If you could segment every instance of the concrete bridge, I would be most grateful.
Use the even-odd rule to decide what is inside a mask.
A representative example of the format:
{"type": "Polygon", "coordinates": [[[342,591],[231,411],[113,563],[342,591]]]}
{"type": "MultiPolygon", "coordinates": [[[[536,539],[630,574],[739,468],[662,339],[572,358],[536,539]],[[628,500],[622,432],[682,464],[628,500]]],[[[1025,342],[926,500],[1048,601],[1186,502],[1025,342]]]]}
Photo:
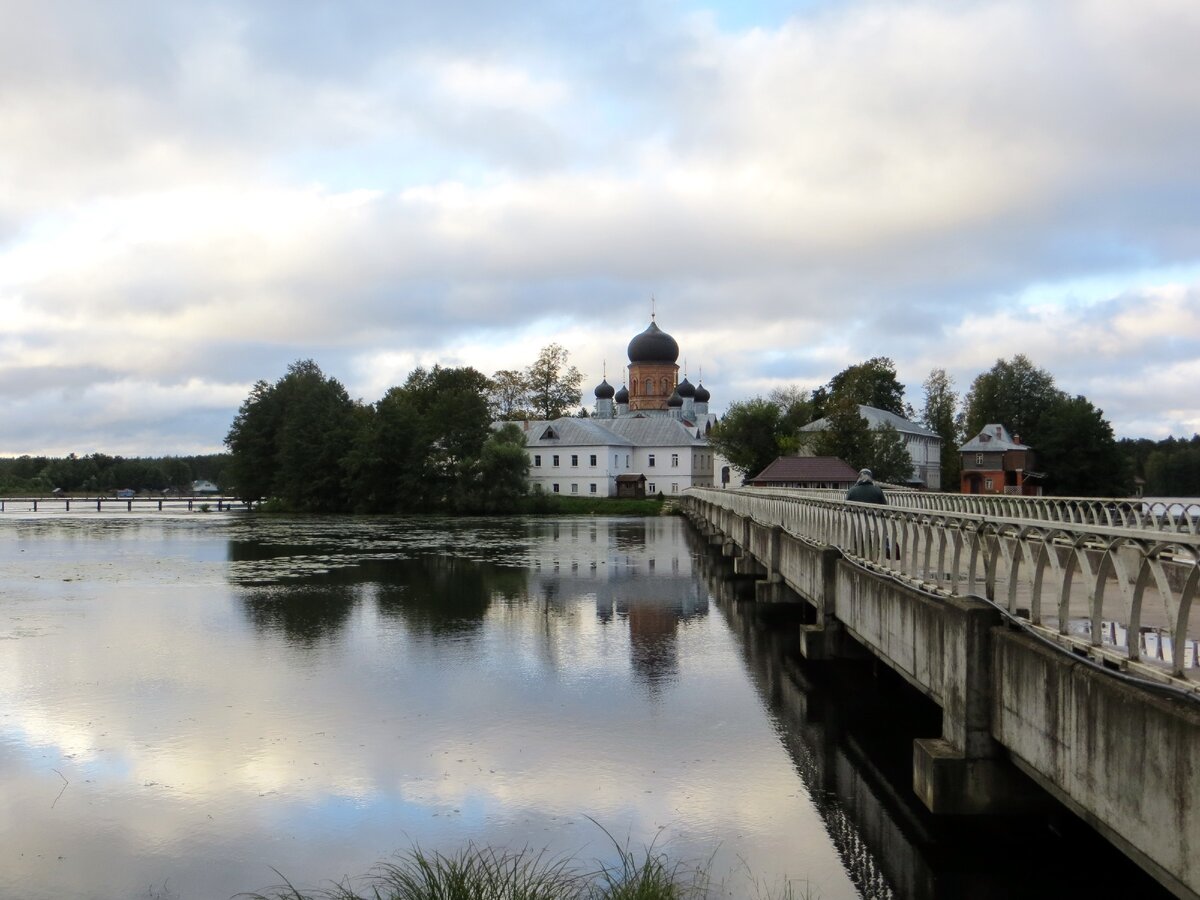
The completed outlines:
{"type": "Polygon", "coordinates": [[[1200,672],[1197,655],[1200,519],[1188,510],[1159,513],[1132,502],[888,493],[888,507],[845,502],[840,492],[698,489],[686,491],[680,504],[693,523],[753,586],[760,602],[804,602],[812,623],[800,626],[799,651],[811,660],[873,655],[942,707],[942,733],[914,742],[912,787],[934,813],[957,815],[1021,812],[1045,800],[1032,782],[1083,818],[1177,896],[1200,899],[1200,672]]]}

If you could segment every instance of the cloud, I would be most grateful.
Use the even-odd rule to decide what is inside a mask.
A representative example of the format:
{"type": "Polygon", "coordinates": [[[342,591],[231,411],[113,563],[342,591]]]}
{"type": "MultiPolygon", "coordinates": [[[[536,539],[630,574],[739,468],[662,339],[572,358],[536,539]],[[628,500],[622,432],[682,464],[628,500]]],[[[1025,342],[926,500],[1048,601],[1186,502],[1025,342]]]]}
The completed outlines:
{"type": "MultiPolygon", "coordinates": [[[[602,18],[559,3],[521,11],[490,4],[399,11],[360,2],[329,10],[215,2],[165,10],[130,1],[101,17],[67,2],[16,6],[20,38],[0,36],[0,268],[0,379],[62,366],[122,384],[223,383],[277,377],[288,360],[311,356],[369,401],[408,363],[455,360],[485,370],[524,367],[540,345],[560,339],[595,383],[604,362],[616,373],[627,339],[643,327],[650,294],[696,370],[703,364],[718,405],[787,381],[818,384],[852,361],[889,354],[914,387],[933,364],[951,360],[961,387],[1000,356],[1025,351],[1060,378],[1102,392],[1153,363],[1129,350],[1156,354],[1161,292],[1194,293],[1200,187],[1193,151],[1200,141],[1200,65],[1187,40],[1200,26],[1200,8],[1168,0],[1127,8],[1098,2],[856,3],[816,8],[755,27],[722,28],[714,17],[628,3],[602,18]],[[1080,277],[1121,285],[1084,313],[1070,294],[1080,277]],[[1017,302],[1035,285],[1044,309],[1017,302]],[[1080,367],[1103,358],[1110,377],[1080,367]]],[[[1088,393],[1119,427],[1163,433],[1195,421],[1186,404],[1131,410],[1116,395],[1088,393]]],[[[38,448],[13,442],[16,428],[0,452],[38,448]]]]}

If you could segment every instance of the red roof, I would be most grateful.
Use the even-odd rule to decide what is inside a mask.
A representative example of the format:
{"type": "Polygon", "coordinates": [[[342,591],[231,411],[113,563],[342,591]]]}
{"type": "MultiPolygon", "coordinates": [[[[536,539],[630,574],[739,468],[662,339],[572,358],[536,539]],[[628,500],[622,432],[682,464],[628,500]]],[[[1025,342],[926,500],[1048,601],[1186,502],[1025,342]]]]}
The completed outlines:
{"type": "Polygon", "coordinates": [[[748,484],[764,486],[787,484],[854,484],[857,480],[859,473],[847,463],[836,457],[802,457],[789,456],[778,458],[756,476],[748,480],[748,484]]]}

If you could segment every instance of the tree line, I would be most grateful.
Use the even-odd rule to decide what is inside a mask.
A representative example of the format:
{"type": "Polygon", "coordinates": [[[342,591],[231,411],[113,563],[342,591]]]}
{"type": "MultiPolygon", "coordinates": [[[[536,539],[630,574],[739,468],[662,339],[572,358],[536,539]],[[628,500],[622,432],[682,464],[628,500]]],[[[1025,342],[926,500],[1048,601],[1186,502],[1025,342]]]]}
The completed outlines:
{"type": "MultiPolygon", "coordinates": [[[[913,469],[901,436],[890,426],[870,430],[857,409],[861,404],[891,412],[922,424],[942,438],[941,472],[942,490],[955,491],[960,483],[961,461],[957,448],[991,423],[1003,424],[1017,438],[1034,449],[1048,494],[1118,496],[1131,494],[1135,474],[1142,475],[1128,448],[1115,440],[1110,422],[1086,397],[1061,391],[1051,374],[1020,354],[1001,360],[975,378],[965,396],[957,395],[952,378],[941,368],[933,368],[923,384],[923,405],[918,411],[907,401],[892,359],[878,356],[846,368],[817,389],[808,391],[793,387],[774,390],[768,397],[732,404],[722,421],[713,429],[709,440],[740,470],[753,476],[780,455],[794,453],[803,446],[816,455],[837,456],[856,468],[870,467],[879,481],[904,481],[913,469]],[[824,417],[829,427],[819,432],[802,432],[801,426],[824,417]]],[[[1162,451],[1155,464],[1164,473],[1169,466],[1162,451]]]]}
{"type": "Polygon", "coordinates": [[[526,492],[528,464],[523,427],[510,420],[554,419],[566,414],[579,402],[582,377],[560,345],[549,344],[526,370],[501,370],[489,378],[472,367],[415,369],[402,385],[393,387],[374,405],[351,399],[339,380],[325,375],[313,360],[297,361],[275,382],[258,381],[239,410],[224,441],[230,450],[229,479],[241,496],[268,498],[281,509],[312,512],[504,512],[517,510],[526,492]],[[510,421],[493,429],[491,422],[510,421]]]}
{"type": "Polygon", "coordinates": [[[73,453],[65,457],[23,456],[12,458],[0,458],[0,494],[45,494],[57,489],[69,493],[106,493],[128,488],[143,491],[167,491],[190,492],[193,480],[206,480],[222,487],[229,458],[226,454],[211,454],[158,457],[133,457],[111,456],[101,453],[78,456],[73,453]]]}

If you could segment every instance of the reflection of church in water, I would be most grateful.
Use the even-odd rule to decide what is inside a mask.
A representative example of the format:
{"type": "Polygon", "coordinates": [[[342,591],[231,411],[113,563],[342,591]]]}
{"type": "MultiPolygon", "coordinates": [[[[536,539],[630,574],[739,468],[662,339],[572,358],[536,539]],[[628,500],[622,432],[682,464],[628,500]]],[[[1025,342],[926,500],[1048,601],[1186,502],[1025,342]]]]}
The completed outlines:
{"type": "Polygon", "coordinates": [[[679,518],[646,517],[626,519],[559,520],[547,522],[533,561],[528,593],[564,611],[585,597],[593,599],[594,623],[600,631],[627,625],[630,660],[634,678],[655,692],[678,678],[679,634],[690,624],[708,615],[708,592],[695,576],[689,547],[679,534],[679,518]]]}

